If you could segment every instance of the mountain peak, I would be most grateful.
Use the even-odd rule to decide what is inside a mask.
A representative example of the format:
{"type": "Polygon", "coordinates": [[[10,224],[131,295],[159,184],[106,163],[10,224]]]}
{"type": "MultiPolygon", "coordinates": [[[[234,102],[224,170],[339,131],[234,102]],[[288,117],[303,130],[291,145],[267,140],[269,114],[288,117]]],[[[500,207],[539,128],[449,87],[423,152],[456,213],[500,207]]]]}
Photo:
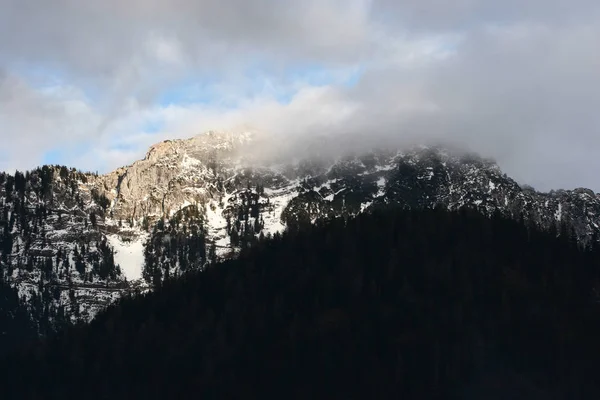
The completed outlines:
{"type": "Polygon", "coordinates": [[[187,139],[164,140],[151,146],[145,156],[144,161],[155,162],[166,157],[171,157],[185,153],[201,155],[205,156],[211,153],[216,152],[222,153],[232,150],[237,147],[251,142],[258,134],[253,131],[216,131],[213,130],[204,132],[187,139]]]}

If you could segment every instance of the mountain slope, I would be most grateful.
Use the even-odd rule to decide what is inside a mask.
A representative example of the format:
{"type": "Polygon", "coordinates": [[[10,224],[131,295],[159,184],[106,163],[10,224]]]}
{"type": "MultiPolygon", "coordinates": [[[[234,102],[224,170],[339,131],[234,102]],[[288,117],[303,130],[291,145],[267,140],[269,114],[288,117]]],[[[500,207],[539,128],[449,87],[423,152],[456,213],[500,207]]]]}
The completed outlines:
{"type": "Polygon", "coordinates": [[[0,192],[2,223],[0,227],[1,248],[0,265],[2,280],[16,287],[21,298],[25,300],[41,334],[53,329],[51,324],[92,318],[98,309],[117,298],[126,284],[119,267],[115,265],[112,250],[103,233],[103,217],[108,205],[103,197],[90,187],[91,174],[84,174],[62,167],[46,166],[24,174],[17,172],[14,176],[0,173],[0,192]]]}
{"type": "Polygon", "coordinates": [[[189,139],[166,141],[152,146],[144,159],[105,175],[86,174],[63,167],[44,167],[27,174],[1,175],[0,194],[4,224],[1,228],[0,264],[6,281],[17,288],[43,331],[58,321],[90,320],[98,310],[124,293],[142,290],[224,258],[234,257],[242,249],[252,245],[260,238],[337,217],[349,217],[388,205],[414,209],[441,207],[451,210],[472,207],[489,216],[496,212],[508,217],[525,220],[549,230],[574,235],[583,245],[597,240],[600,225],[600,196],[587,189],[541,193],[520,185],[505,175],[495,163],[477,156],[435,147],[421,147],[399,150],[373,150],[334,156],[324,154],[308,157],[306,151],[278,153],[275,139],[253,132],[239,133],[208,132],[189,139]]]}

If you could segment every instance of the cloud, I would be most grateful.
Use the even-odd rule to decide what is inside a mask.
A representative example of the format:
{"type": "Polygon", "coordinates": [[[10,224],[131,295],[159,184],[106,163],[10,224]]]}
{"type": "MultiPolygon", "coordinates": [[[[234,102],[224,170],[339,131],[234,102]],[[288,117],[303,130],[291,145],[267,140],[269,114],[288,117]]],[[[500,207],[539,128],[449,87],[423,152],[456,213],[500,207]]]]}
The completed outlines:
{"type": "Polygon", "coordinates": [[[85,138],[85,133],[90,131],[98,121],[98,117],[89,107],[84,96],[77,88],[66,86],[50,86],[34,89],[18,77],[6,72],[0,74],[0,133],[6,152],[0,160],[0,169],[21,169],[30,168],[32,161],[39,161],[43,156],[44,152],[59,146],[68,148],[74,142],[85,138]]]}
{"type": "Polygon", "coordinates": [[[575,0],[571,1],[561,0],[507,0],[500,2],[492,0],[454,0],[450,1],[440,0],[375,0],[372,9],[374,17],[383,22],[411,32],[426,32],[467,31],[485,25],[493,24],[498,25],[510,25],[522,22],[534,23],[539,22],[548,23],[554,25],[592,21],[597,18],[600,8],[597,2],[593,0],[575,0]]]}
{"type": "Polygon", "coordinates": [[[339,142],[365,146],[391,140],[401,143],[438,140],[455,142],[496,159],[507,173],[540,189],[585,186],[600,190],[595,172],[600,166],[595,155],[600,147],[600,92],[596,88],[600,78],[600,5],[591,0],[532,0],[526,1],[442,0],[311,0],[300,2],[268,0],[195,1],[189,0],[111,0],[86,4],[75,0],[0,0],[0,137],[19,146],[14,152],[0,154],[0,168],[31,167],[43,160],[44,153],[59,147],[64,163],[103,172],[142,157],[149,145],[165,138],[186,137],[204,130],[250,125],[287,139],[323,136],[344,138],[339,142]]]}
{"type": "Polygon", "coordinates": [[[121,62],[139,53],[147,39],[165,34],[169,36],[168,48],[178,41],[195,67],[205,68],[224,67],[231,61],[244,56],[263,56],[270,59],[347,61],[355,59],[367,33],[366,19],[368,2],[360,0],[309,0],[301,2],[283,2],[275,0],[237,0],[225,2],[218,0],[136,0],[132,1],[110,0],[92,3],[73,0],[58,0],[51,2],[36,0],[1,0],[0,5],[3,11],[0,21],[0,46],[5,59],[29,62],[52,62],[78,74],[97,74],[109,76],[120,68],[121,62]]]}

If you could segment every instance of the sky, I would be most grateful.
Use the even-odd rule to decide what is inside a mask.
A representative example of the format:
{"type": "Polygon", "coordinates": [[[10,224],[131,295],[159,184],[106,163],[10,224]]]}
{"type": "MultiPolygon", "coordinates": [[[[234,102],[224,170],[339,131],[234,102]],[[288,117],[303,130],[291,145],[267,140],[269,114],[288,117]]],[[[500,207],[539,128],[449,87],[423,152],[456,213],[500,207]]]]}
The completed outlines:
{"type": "Polygon", "coordinates": [[[496,160],[507,174],[538,189],[588,187],[600,192],[600,39],[600,3],[596,0],[106,0],[0,0],[0,157],[0,170],[29,169],[44,163],[61,164],[104,173],[143,157],[149,146],[164,139],[188,137],[207,130],[236,130],[248,127],[285,138],[301,138],[319,135],[359,139],[367,147],[374,137],[398,138],[415,142],[449,141],[496,160]]]}

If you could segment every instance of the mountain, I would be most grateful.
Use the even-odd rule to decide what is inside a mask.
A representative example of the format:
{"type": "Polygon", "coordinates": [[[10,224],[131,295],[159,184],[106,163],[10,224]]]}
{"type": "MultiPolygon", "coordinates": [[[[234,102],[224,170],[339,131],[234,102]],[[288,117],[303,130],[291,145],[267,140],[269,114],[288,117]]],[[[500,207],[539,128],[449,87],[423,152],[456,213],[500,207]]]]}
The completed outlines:
{"type": "Polygon", "coordinates": [[[391,205],[357,217],[307,225],[241,251],[238,257],[168,281],[147,294],[123,298],[89,323],[71,327],[0,356],[0,385],[4,399],[70,398],[74,394],[87,399],[241,398],[330,399],[599,399],[600,389],[596,368],[600,354],[600,297],[600,245],[582,249],[574,241],[497,214],[489,218],[474,210],[408,210],[391,205]]]}
{"type": "Polygon", "coordinates": [[[284,144],[257,132],[208,132],[189,139],[164,141],[151,147],[143,159],[104,175],[86,173],[60,166],[45,166],[26,173],[0,174],[0,239],[1,279],[14,288],[33,316],[37,331],[43,333],[67,322],[88,321],[101,309],[126,293],[144,291],[191,270],[198,270],[221,259],[231,258],[260,239],[336,217],[347,218],[391,205],[412,209],[443,207],[451,211],[470,206],[489,216],[495,213],[537,225],[547,230],[571,234],[584,245],[597,240],[600,228],[600,196],[587,189],[563,190],[540,193],[507,177],[494,162],[469,153],[425,146],[399,150],[387,148],[340,153],[323,151],[318,140],[307,149],[284,144]]]}

